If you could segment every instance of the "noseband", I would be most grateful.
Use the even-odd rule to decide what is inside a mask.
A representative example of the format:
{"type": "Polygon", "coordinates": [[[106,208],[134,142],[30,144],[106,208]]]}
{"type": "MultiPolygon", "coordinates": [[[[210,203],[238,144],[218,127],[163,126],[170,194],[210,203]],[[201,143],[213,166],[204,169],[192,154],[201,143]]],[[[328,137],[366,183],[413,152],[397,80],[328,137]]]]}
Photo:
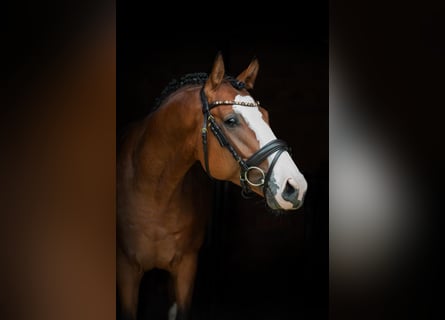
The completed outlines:
{"type": "MultiPolygon", "coordinates": [[[[222,147],[226,147],[240,166],[240,184],[242,189],[241,193],[246,198],[253,194],[251,187],[263,187],[263,195],[265,193],[273,168],[283,151],[291,151],[287,143],[279,139],[272,140],[257,151],[245,161],[236,151],[227,139],[211,114],[209,110],[222,105],[238,105],[250,107],[259,107],[259,102],[253,103],[249,102],[228,100],[220,101],[216,101],[209,103],[204,91],[204,87],[202,87],[200,93],[204,118],[202,130],[201,129],[205,164],[207,174],[211,177],[208,160],[207,133],[209,127],[222,147]],[[270,165],[266,174],[259,166],[267,157],[276,152],[277,152],[270,165]],[[259,173],[260,177],[259,183],[249,180],[248,175],[253,172],[259,173]]],[[[244,88],[244,83],[232,79],[231,83],[235,88],[240,89],[244,88]]]]}

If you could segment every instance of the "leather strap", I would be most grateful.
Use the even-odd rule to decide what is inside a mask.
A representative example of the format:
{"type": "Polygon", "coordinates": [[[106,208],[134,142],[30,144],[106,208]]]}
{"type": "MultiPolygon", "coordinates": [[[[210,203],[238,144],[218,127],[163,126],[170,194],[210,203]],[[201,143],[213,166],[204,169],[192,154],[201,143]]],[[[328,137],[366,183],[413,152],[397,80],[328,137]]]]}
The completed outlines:
{"type": "MultiPolygon", "coordinates": [[[[237,101],[217,101],[211,104],[210,106],[204,91],[204,85],[200,91],[200,97],[202,105],[203,118],[203,126],[201,130],[204,156],[205,169],[209,177],[213,179],[210,172],[208,156],[207,132],[209,127],[221,146],[227,148],[237,162],[240,166],[240,182],[242,189],[242,195],[247,198],[254,193],[250,186],[248,181],[244,177],[245,173],[252,167],[260,165],[268,156],[276,152],[277,152],[269,166],[268,172],[266,173],[263,185],[263,193],[267,187],[273,168],[281,154],[285,151],[291,151],[287,144],[287,143],[280,139],[276,139],[269,142],[251,156],[245,162],[233,147],[228,140],[210,112],[210,109],[217,106],[225,104],[237,104],[237,101]]],[[[249,104],[250,107],[259,106],[255,103],[249,104]]]]}
{"type": "Polygon", "coordinates": [[[256,166],[260,164],[262,162],[271,154],[281,149],[285,150],[286,148],[287,150],[287,144],[284,140],[276,139],[271,141],[265,145],[250,157],[246,162],[249,168],[251,166],[256,166]]]}

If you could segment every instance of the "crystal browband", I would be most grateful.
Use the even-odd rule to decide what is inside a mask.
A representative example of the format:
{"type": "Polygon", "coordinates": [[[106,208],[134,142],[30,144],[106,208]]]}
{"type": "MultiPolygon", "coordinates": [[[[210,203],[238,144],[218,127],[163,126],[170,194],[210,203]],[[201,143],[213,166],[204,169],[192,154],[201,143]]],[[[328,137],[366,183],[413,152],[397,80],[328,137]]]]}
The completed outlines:
{"type": "Polygon", "coordinates": [[[238,101],[230,100],[218,100],[209,104],[209,107],[212,108],[216,106],[223,105],[236,105],[252,107],[258,107],[260,106],[260,102],[259,101],[253,102],[238,101]]]}

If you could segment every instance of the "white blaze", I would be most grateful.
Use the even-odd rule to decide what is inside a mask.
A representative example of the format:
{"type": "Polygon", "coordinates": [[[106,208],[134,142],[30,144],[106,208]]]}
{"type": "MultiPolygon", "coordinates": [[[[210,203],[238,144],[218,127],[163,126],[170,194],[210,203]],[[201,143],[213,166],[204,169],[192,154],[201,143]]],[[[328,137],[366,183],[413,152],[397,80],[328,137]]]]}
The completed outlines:
{"type": "MultiPolygon", "coordinates": [[[[277,194],[275,195],[275,199],[283,209],[291,209],[293,206],[291,202],[287,201],[282,198],[282,193],[288,181],[294,188],[299,190],[298,200],[301,201],[307,188],[307,182],[293,161],[288,152],[282,152],[273,169],[271,180],[274,180],[278,186],[277,194]]],[[[264,120],[261,113],[257,107],[251,107],[238,105],[234,104],[233,107],[234,112],[240,114],[244,119],[249,128],[254,132],[261,148],[269,142],[277,138],[268,124],[264,120]]],[[[253,103],[254,101],[251,96],[243,96],[237,95],[234,100],[253,103]]],[[[268,156],[268,162],[271,163],[276,153],[276,152],[268,156]]]]}

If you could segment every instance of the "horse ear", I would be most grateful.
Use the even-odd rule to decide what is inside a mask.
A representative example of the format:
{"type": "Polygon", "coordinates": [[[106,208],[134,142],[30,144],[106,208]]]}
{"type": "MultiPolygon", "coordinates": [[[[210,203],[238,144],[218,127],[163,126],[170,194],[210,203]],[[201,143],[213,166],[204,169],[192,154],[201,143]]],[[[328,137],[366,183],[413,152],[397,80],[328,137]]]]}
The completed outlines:
{"type": "Polygon", "coordinates": [[[253,89],[254,85],[259,69],[259,63],[257,58],[256,57],[252,59],[252,60],[248,67],[241,73],[236,77],[237,80],[245,83],[247,89],[253,89]]]}
{"type": "Polygon", "coordinates": [[[221,52],[218,52],[213,65],[212,70],[209,76],[207,81],[206,81],[204,89],[207,96],[211,95],[212,91],[216,90],[223,80],[225,75],[225,68],[222,55],[221,52]]]}

